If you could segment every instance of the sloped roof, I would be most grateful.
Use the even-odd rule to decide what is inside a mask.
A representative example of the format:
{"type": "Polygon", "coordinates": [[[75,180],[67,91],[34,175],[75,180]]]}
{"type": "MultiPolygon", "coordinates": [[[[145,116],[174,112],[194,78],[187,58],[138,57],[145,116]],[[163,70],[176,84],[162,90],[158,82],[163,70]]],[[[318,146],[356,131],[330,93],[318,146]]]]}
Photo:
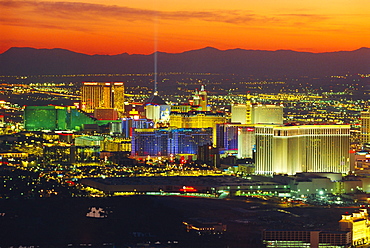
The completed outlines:
{"type": "Polygon", "coordinates": [[[144,105],[152,104],[153,105],[167,105],[167,104],[162,98],[157,95],[153,95],[147,99],[144,103],[144,105]]]}

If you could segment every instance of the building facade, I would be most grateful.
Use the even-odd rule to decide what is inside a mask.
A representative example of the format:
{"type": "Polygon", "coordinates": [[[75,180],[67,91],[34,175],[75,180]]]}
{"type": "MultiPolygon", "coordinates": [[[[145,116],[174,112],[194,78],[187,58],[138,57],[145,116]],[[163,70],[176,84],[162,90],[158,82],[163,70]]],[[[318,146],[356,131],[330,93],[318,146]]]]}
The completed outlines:
{"type": "Polygon", "coordinates": [[[254,158],[255,152],[255,142],[256,144],[255,135],[255,127],[251,126],[240,126],[242,127],[238,127],[238,152],[237,157],[242,159],[247,158],[254,158]]]}
{"type": "Polygon", "coordinates": [[[201,85],[201,88],[199,92],[197,88],[196,90],[193,97],[193,105],[200,106],[202,112],[203,111],[209,111],[208,106],[207,92],[206,91],[204,85],[201,85]]]}
{"type": "Polygon", "coordinates": [[[369,247],[370,241],[370,233],[369,218],[368,214],[367,209],[360,209],[359,212],[356,212],[351,215],[352,214],[346,214],[342,215],[342,219],[339,222],[340,226],[340,230],[350,232],[351,236],[352,243],[352,247],[369,247]]]}
{"type": "Polygon", "coordinates": [[[95,109],[99,108],[102,109],[115,109],[120,117],[124,114],[124,82],[83,82],[83,85],[81,89],[81,94],[82,98],[81,101],[81,109],[88,113],[93,113],[95,109]]]}
{"type": "Polygon", "coordinates": [[[370,143],[370,111],[366,111],[368,112],[361,112],[361,129],[362,143],[370,143]]]}
{"type": "Polygon", "coordinates": [[[63,106],[26,106],[24,112],[24,125],[27,131],[52,130],[79,130],[83,129],[84,125],[89,124],[95,124],[96,120],[90,117],[83,112],[72,106],[67,107],[63,106]]]}
{"type": "Polygon", "coordinates": [[[231,110],[231,122],[234,123],[246,124],[250,124],[252,123],[251,112],[251,106],[250,102],[245,103],[247,104],[240,104],[232,105],[231,110]]]}
{"type": "Polygon", "coordinates": [[[346,173],[350,170],[349,157],[349,141],[350,137],[349,130],[349,125],[313,125],[291,126],[261,125],[255,125],[256,141],[256,173],[261,174],[287,174],[292,175],[298,172],[331,172],[346,173]]]}
{"type": "Polygon", "coordinates": [[[269,248],[292,248],[296,247],[305,248],[318,248],[322,247],[329,248],[327,247],[344,248],[351,248],[351,232],[321,231],[299,230],[264,230],[263,233],[263,243],[269,248]]]}
{"type": "Polygon", "coordinates": [[[253,125],[238,124],[230,123],[225,123],[221,124],[216,124],[216,147],[225,150],[226,152],[238,154],[237,155],[238,158],[253,158],[255,149],[255,129],[253,125]]]}
{"type": "Polygon", "coordinates": [[[274,125],[264,125],[262,126],[258,126],[255,128],[256,154],[255,158],[256,170],[257,174],[269,175],[273,174],[274,170],[273,165],[273,143],[274,125]]]}
{"type": "Polygon", "coordinates": [[[162,123],[168,123],[171,110],[171,106],[166,103],[157,93],[153,93],[155,94],[153,95],[146,100],[143,105],[144,105],[145,111],[145,116],[146,118],[151,120],[155,123],[161,122],[162,123]]]}
{"type": "Polygon", "coordinates": [[[195,128],[187,129],[171,129],[136,129],[133,131],[132,142],[132,156],[166,156],[184,154],[189,154],[193,155],[198,153],[198,147],[212,142],[212,128],[199,129],[195,128]]]}
{"type": "Polygon", "coordinates": [[[222,113],[216,113],[199,111],[190,111],[192,112],[184,113],[177,113],[175,112],[170,114],[170,126],[180,128],[215,128],[217,123],[225,123],[227,119],[225,115],[222,113]]]}
{"type": "Polygon", "coordinates": [[[283,124],[283,106],[273,105],[260,105],[253,104],[251,110],[251,120],[252,124],[275,124],[279,125],[283,124]]]}

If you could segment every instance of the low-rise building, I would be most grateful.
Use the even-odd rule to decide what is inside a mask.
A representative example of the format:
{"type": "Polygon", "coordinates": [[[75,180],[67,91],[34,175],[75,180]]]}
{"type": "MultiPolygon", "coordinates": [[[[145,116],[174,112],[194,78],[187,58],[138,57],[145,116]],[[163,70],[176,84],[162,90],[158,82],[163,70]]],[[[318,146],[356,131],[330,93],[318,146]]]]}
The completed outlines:
{"type": "Polygon", "coordinates": [[[351,247],[351,233],[348,231],[334,231],[302,230],[264,230],[263,233],[263,242],[267,248],[279,248],[304,247],[311,248],[328,247],[343,248],[347,248],[351,247]]]}
{"type": "Polygon", "coordinates": [[[368,209],[360,209],[359,212],[352,213],[352,215],[350,214],[346,214],[342,215],[342,219],[339,222],[341,231],[351,232],[350,233],[353,247],[361,246],[370,243],[370,235],[369,216],[367,210],[368,209]]]}

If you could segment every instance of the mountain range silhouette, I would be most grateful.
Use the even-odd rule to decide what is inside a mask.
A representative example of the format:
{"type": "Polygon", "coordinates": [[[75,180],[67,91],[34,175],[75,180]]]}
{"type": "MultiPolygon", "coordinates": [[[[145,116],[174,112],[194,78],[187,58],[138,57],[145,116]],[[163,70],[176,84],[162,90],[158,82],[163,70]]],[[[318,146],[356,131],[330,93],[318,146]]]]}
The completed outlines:
{"type": "MultiPolygon", "coordinates": [[[[171,53],[157,52],[158,64],[158,72],[170,72],[209,73],[232,74],[275,77],[289,77],[306,76],[313,77],[317,76],[340,75],[348,73],[370,73],[370,48],[362,48],[352,51],[346,51],[319,53],[299,52],[288,50],[267,51],[261,50],[248,50],[240,49],[220,50],[210,47],[178,53],[171,53]]],[[[114,55],[89,55],[58,48],[52,49],[39,49],[24,47],[13,47],[0,55],[0,75],[50,75],[98,73],[152,73],[154,69],[154,54],[146,55],[125,53],[114,55]]]]}

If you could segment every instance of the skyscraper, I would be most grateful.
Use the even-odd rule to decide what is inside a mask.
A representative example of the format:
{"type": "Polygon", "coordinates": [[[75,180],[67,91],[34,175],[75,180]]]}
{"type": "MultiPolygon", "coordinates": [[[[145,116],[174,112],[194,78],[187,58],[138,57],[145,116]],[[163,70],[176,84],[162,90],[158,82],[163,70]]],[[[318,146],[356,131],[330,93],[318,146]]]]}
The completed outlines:
{"type": "Polygon", "coordinates": [[[205,90],[204,84],[203,86],[202,84],[201,89],[199,93],[200,99],[200,105],[202,109],[202,111],[206,111],[208,110],[207,107],[208,104],[207,93],[205,90]]]}
{"type": "Polygon", "coordinates": [[[245,104],[240,104],[232,105],[231,110],[231,122],[233,123],[250,124],[251,122],[251,105],[249,101],[245,104]]]}
{"type": "Polygon", "coordinates": [[[257,125],[255,129],[256,154],[255,156],[256,172],[258,174],[273,174],[274,170],[273,169],[273,153],[272,155],[273,147],[273,137],[274,125],[257,125]]]}
{"type": "Polygon", "coordinates": [[[250,101],[247,101],[246,104],[236,104],[231,107],[231,123],[252,124],[283,124],[283,106],[281,106],[270,104],[266,105],[258,104],[251,104],[250,101]]]}
{"type": "Polygon", "coordinates": [[[27,131],[52,130],[79,130],[83,129],[86,124],[95,124],[96,120],[87,115],[73,106],[66,107],[64,106],[26,106],[24,112],[24,125],[27,131]]]}
{"type": "Polygon", "coordinates": [[[81,108],[88,113],[93,113],[95,109],[115,109],[118,113],[119,117],[123,116],[124,110],[124,82],[83,82],[83,85],[81,89],[81,93],[82,97],[81,102],[81,108]]]}
{"type": "Polygon", "coordinates": [[[179,129],[170,128],[168,129],[135,129],[132,138],[132,156],[166,156],[182,154],[190,154],[192,155],[197,154],[198,147],[206,144],[210,144],[212,140],[212,128],[193,128],[187,129],[183,128],[179,129]]]}
{"type": "Polygon", "coordinates": [[[366,111],[368,112],[361,112],[361,127],[362,143],[370,143],[370,111],[366,111]]]}
{"type": "Polygon", "coordinates": [[[250,125],[229,123],[224,123],[220,124],[216,124],[216,147],[223,149],[229,153],[237,153],[237,158],[253,158],[254,149],[255,145],[255,130],[254,126],[250,125]]]}
{"type": "Polygon", "coordinates": [[[240,158],[252,158],[254,157],[255,145],[255,127],[241,126],[238,129],[238,153],[237,157],[240,158]]]}
{"type": "Polygon", "coordinates": [[[251,114],[252,124],[283,124],[283,106],[271,105],[262,105],[258,104],[260,105],[252,105],[251,114]]]}
{"type": "Polygon", "coordinates": [[[207,91],[206,93],[204,85],[201,85],[201,89],[199,92],[196,88],[196,90],[193,97],[193,104],[201,107],[201,111],[208,111],[208,106],[207,91]]]}
{"type": "Polygon", "coordinates": [[[314,125],[292,126],[262,125],[256,125],[256,172],[259,174],[271,174],[278,173],[291,175],[300,172],[327,172],[348,173],[349,168],[349,125],[314,125]]]}
{"type": "Polygon", "coordinates": [[[241,124],[223,123],[218,123],[220,124],[216,124],[216,135],[215,139],[216,141],[215,143],[217,148],[221,148],[227,150],[225,151],[235,150],[235,152],[238,148],[238,129],[241,124]]]}

